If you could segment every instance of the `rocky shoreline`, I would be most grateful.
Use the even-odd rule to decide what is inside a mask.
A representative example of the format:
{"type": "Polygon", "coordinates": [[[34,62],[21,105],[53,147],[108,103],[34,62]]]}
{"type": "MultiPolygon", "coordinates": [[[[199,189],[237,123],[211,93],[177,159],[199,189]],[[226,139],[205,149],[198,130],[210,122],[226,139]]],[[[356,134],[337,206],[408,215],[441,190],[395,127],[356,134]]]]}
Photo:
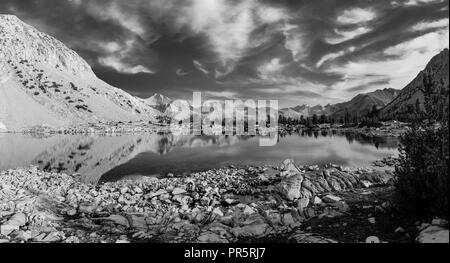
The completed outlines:
{"type": "Polygon", "coordinates": [[[30,127],[17,130],[0,130],[0,133],[15,133],[48,136],[59,134],[72,135],[89,135],[93,134],[100,135],[123,135],[130,134],[153,133],[164,133],[169,131],[168,125],[158,124],[154,124],[150,122],[142,121],[140,122],[131,122],[127,123],[123,122],[117,122],[80,124],[81,125],[66,127],[55,127],[43,125],[30,127]]]}
{"type": "Polygon", "coordinates": [[[34,167],[0,172],[0,243],[41,242],[51,243],[56,242],[72,243],[187,242],[285,242],[309,243],[364,242],[426,242],[448,240],[448,221],[435,219],[431,224],[401,219],[395,215],[395,207],[391,201],[393,175],[391,161],[379,162],[377,167],[353,169],[330,165],[324,167],[296,165],[293,160],[286,160],[278,167],[251,167],[243,168],[231,167],[190,174],[190,177],[148,178],[95,185],[82,184],[78,177],[64,174],[43,172],[34,167]]]}

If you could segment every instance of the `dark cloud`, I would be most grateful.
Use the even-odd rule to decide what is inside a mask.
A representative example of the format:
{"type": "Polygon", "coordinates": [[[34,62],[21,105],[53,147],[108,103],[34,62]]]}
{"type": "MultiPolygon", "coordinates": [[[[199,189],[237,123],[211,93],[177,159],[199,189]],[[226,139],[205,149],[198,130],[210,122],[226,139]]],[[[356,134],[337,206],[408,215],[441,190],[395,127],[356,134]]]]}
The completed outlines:
{"type": "Polygon", "coordinates": [[[320,103],[337,102],[349,98],[362,91],[369,91],[381,87],[400,88],[418,72],[433,55],[448,46],[448,0],[380,0],[374,1],[352,0],[319,0],[311,1],[289,0],[128,0],[41,0],[1,0],[0,13],[14,14],[26,22],[62,41],[86,59],[100,78],[137,96],[147,97],[157,92],[176,98],[190,97],[193,91],[202,91],[210,97],[233,96],[243,98],[259,98],[276,97],[288,103],[320,103]]]}

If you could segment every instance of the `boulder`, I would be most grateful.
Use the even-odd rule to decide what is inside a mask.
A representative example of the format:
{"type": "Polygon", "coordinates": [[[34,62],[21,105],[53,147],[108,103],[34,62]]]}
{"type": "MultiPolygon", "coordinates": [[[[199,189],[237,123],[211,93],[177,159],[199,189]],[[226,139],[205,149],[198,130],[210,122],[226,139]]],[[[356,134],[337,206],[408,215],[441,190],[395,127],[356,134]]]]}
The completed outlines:
{"type": "Polygon", "coordinates": [[[381,243],[380,239],[378,237],[374,236],[368,236],[370,237],[366,238],[366,243],[381,243]]]}
{"type": "Polygon", "coordinates": [[[111,221],[116,224],[119,225],[123,225],[121,226],[130,227],[128,219],[121,215],[111,215],[108,217],[102,219],[106,220],[111,221]]]}
{"type": "Polygon", "coordinates": [[[327,203],[335,203],[341,201],[341,198],[333,195],[327,195],[323,197],[322,200],[327,203]]]}
{"type": "Polygon", "coordinates": [[[278,184],[276,188],[281,195],[283,197],[288,200],[292,201],[296,200],[301,197],[301,188],[303,180],[303,176],[299,174],[295,175],[287,178],[278,184]]]}
{"type": "Polygon", "coordinates": [[[172,192],[172,195],[180,195],[186,193],[186,190],[176,187],[178,188],[174,188],[172,192]]]}
{"type": "Polygon", "coordinates": [[[280,176],[283,177],[287,177],[292,176],[298,174],[300,174],[300,171],[294,163],[295,162],[291,159],[288,159],[284,161],[283,162],[279,167],[279,168],[281,171],[280,176]]]}
{"type": "Polygon", "coordinates": [[[231,233],[236,237],[256,237],[264,235],[269,227],[269,225],[264,223],[261,223],[257,224],[247,225],[242,227],[238,227],[231,229],[231,233]]]}
{"type": "Polygon", "coordinates": [[[27,221],[26,219],[26,215],[23,213],[17,213],[13,215],[5,224],[11,225],[18,226],[20,227],[25,225],[27,221]]]}
{"type": "Polygon", "coordinates": [[[26,215],[22,213],[16,213],[7,221],[0,226],[0,234],[7,236],[13,232],[13,231],[21,229],[20,228],[20,227],[25,225],[27,221],[26,219],[26,215]]]}
{"type": "Polygon", "coordinates": [[[439,226],[430,226],[420,232],[419,236],[416,239],[417,242],[422,243],[449,243],[449,229],[444,228],[439,226]]]}
{"type": "Polygon", "coordinates": [[[13,232],[17,230],[19,230],[19,226],[4,224],[3,223],[0,227],[0,234],[4,236],[8,236],[9,235],[13,232]]]}
{"type": "Polygon", "coordinates": [[[297,207],[299,211],[303,211],[306,207],[307,208],[310,202],[310,199],[308,198],[302,197],[304,198],[299,199],[297,203],[297,207]]]}
{"type": "Polygon", "coordinates": [[[322,204],[322,199],[317,196],[316,195],[313,199],[312,204],[314,205],[318,205],[322,204]]]}
{"type": "MultiPolygon", "coordinates": [[[[128,221],[132,228],[134,229],[143,230],[147,229],[147,224],[144,216],[142,215],[138,215],[130,214],[128,217],[128,221]]],[[[125,225],[125,221],[124,221],[120,223],[125,225]]]]}
{"type": "Polygon", "coordinates": [[[293,228],[300,225],[300,224],[295,222],[293,217],[291,213],[287,213],[283,215],[283,217],[282,221],[284,225],[290,228],[293,228]]]}
{"type": "Polygon", "coordinates": [[[437,226],[439,226],[443,227],[448,226],[449,223],[448,220],[437,218],[436,218],[432,220],[431,224],[437,226]]]}

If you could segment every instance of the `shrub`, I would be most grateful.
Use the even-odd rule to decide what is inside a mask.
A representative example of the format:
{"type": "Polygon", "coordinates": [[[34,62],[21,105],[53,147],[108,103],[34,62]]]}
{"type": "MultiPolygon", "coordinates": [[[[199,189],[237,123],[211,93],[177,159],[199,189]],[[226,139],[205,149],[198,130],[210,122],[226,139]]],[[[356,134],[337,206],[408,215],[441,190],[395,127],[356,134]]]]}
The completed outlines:
{"type": "Polygon", "coordinates": [[[425,217],[440,216],[448,217],[449,213],[449,179],[448,168],[449,164],[448,137],[448,125],[437,129],[432,127],[428,127],[424,129],[415,128],[405,134],[401,139],[400,156],[400,160],[399,164],[396,168],[396,173],[397,177],[396,184],[397,199],[406,212],[425,217]]]}
{"type": "Polygon", "coordinates": [[[424,77],[425,103],[425,111],[426,121],[414,123],[413,128],[402,136],[400,150],[399,164],[396,168],[396,197],[399,204],[405,211],[423,217],[432,217],[436,216],[449,218],[449,197],[450,193],[449,184],[449,139],[448,114],[449,106],[448,94],[449,86],[442,83],[437,84],[432,81],[430,77],[424,77]]]}

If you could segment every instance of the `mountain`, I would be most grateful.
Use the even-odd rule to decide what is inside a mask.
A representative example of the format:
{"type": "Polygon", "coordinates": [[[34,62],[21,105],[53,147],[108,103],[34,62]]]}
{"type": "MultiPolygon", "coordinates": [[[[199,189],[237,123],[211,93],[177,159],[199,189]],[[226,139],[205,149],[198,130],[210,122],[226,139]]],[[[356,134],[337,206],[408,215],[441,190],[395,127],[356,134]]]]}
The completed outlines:
{"type": "Polygon", "coordinates": [[[344,116],[347,112],[353,115],[363,116],[369,114],[376,106],[377,110],[381,109],[387,105],[398,96],[400,90],[392,89],[383,89],[381,90],[377,90],[373,92],[361,94],[358,95],[349,101],[347,102],[336,104],[332,106],[332,117],[338,118],[344,116]]]}
{"type": "Polygon", "coordinates": [[[449,83],[449,49],[445,49],[434,57],[431,60],[427,65],[424,70],[419,73],[417,77],[404,88],[394,100],[381,110],[381,115],[385,117],[392,117],[392,116],[404,113],[409,109],[408,105],[415,105],[418,99],[423,110],[425,100],[425,96],[429,91],[425,91],[423,83],[424,78],[427,74],[436,83],[443,84],[444,87],[448,87],[449,83]]]}
{"type": "Polygon", "coordinates": [[[161,94],[157,93],[154,94],[154,95],[145,100],[148,105],[154,106],[161,105],[169,104],[173,101],[171,99],[161,94]]]}
{"type": "Polygon", "coordinates": [[[370,113],[374,106],[378,109],[381,109],[391,102],[398,94],[400,90],[390,89],[383,89],[368,93],[360,94],[349,101],[332,105],[329,104],[325,106],[318,105],[311,107],[306,105],[302,105],[291,108],[288,108],[280,110],[281,115],[287,118],[299,119],[302,115],[305,118],[315,115],[319,116],[324,115],[331,116],[337,118],[343,116],[348,112],[355,116],[355,114],[362,116],[370,113]]]}
{"type": "Polygon", "coordinates": [[[154,95],[144,100],[145,103],[151,107],[163,113],[165,113],[168,108],[169,108],[172,101],[171,99],[161,94],[157,93],[154,94],[154,95]]]}
{"type": "Polygon", "coordinates": [[[300,105],[295,107],[289,108],[285,108],[280,110],[280,115],[281,115],[287,118],[298,119],[300,119],[302,115],[305,118],[310,117],[314,115],[320,116],[323,115],[328,115],[331,113],[330,109],[331,105],[322,106],[322,105],[311,106],[307,105],[300,105]]]}
{"type": "Polygon", "coordinates": [[[24,128],[39,125],[47,125],[55,127],[66,127],[91,122],[126,121],[153,120],[160,113],[141,100],[117,88],[111,86],[96,77],[89,64],[76,53],[54,38],[42,33],[11,15],[0,15],[0,125],[9,130],[20,130],[24,128]]]}

